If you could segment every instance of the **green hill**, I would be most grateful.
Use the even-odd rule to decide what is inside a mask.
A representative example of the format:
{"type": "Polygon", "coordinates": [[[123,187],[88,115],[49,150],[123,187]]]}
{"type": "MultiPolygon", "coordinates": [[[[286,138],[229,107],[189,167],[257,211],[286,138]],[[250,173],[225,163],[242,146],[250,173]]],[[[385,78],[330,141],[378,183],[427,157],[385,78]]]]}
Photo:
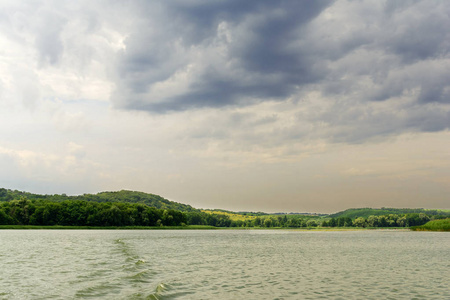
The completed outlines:
{"type": "MultiPolygon", "coordinates": [[[[61,202],[67,200],[78,200],[104,203],[108,202],[133,203],[139,203],[160,209],[171,209],[184,212],[199,212],[200,210],[188,205],[168,200],[158,195],[134,191],[123,190],[112,192],[102,192],[95,194],[86,194],[75,196],[68,196],[64,194],[44,195],[2,188],[0,188],[0,201],[9,201],[24,198],[31,200],[46,200],[56,202],[61,202]]],[[[367,218],[370,216],[379,216],[393,214],[399,215],[410,214],[418,214],[423,213],[429,216],[450,217],[450,210],[437,210],[418,208],[414,209],[406,208],[382,208],[378,209],[370,208],[352,208],[343,211],[328,215],[329,216],[321,215],[319,216],[330,218],[350,218],[353,220],[359,217],[367,218]]],[[[216,209],[209,211],[220,213],[225,213],[246,216],[265,216],[270,214],[263,213],[235,212],[216,209]]],[[[303,217],[312,217],[306,215],[303,217]]]]}
{"type": "Polygon", "coordinates": [[[160,196],[152,194],[140,192],[123,190],[114,192],[102,192],[95,194],[87,194],[75,196],[68,196],[64,194],[60,195],[57,194],[53,195],[42,195],[19,191],[0,188],[0,201],[10,201],[24,197],[31,200],[36,199],[48,200],[50,201],[59,202],[67,200],[79,200],[97,202],[101,203],[108,202],[135,203],[139,203],[160,209],[170,209],[187,212],[190,211],[198,211],[198,210],[189,205],[183,204],[168,200],[160,196]]]}
{"type": "Polygon", "coordinates": [[[435,210],[419,208],[414,209],[406,208],[382,208],[378,209],[370,208],[354,208],[348,209],[328,216],[332,218],[347,217],[354,219],[361,217],[366,218],[372,215],[377,216],[393,214],[404,214],[423,213],[429,215],[435,215],[450,216],[450,210],[435,210]]]}

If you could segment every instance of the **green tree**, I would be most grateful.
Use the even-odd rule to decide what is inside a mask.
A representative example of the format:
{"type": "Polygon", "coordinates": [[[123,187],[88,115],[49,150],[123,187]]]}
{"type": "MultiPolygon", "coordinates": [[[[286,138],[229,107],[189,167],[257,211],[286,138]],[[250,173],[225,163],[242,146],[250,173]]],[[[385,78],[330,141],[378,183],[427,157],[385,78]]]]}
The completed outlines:
{"type": "Polygon", "coordinates": [[[9,225],[13,223],[11,217],[5,213],[1,208],[0,211],[0,225],[9,225]]]}
{"type": "Polygon", "coordinates": [[[271,218],[266,218],[264,221],[264,227],[272,227],[273,223],[271,218]]]}
{"type": "Polygon", "coordinates": [[[61,207],[60,203],[52,202],[47,202],[42,213],[42,219],[43,225],[55,225],[60,224],[61,211],[61,207]]]}
{"type": "Polygon", "coordinates": [[[353,221],[353,225],[356,227],[366,227],[366,221],[363,217],[359,217],[357,218],[353,221]]]}
{"type": "Polygon", "coordinates": [[[379,225],[379,217],[372,215],[368,217],[366,221],[368,227],[378,227],[379,225]]]}
{"type": "Polygon", "coordinates": [[[328,226],[331,227],[335,227],[337,226],[337,222],[335,218],[331,218],[328,222],[328,226]]]}
{"type": "Polygon", "coordinates": [[[312,219],[308,220],[306,223],[308,228],[309,227],[317,227],[318,225],[316,221],[312,219]]]}
{"type": "Polygon", "coordinates": [[[34,213],[35,209],[35,207],[33,203],[29,200],[24,197],[20,197],[20,199],[16,200],[12,200],[10,203],[10,215],[14,221],[15,219],[17,223],[23,225],[28,225],[29,223],[30,216],[34,213]]]}

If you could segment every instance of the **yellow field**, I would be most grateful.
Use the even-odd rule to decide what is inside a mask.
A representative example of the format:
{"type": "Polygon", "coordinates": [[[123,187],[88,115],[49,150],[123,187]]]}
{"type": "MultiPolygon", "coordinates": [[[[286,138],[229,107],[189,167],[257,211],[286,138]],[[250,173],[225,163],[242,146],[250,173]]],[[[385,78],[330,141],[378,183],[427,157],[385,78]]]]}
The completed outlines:
{"type": "Polygon", "coordinates": [[[201,211],[209,214],[224,215],[225,215],[229,217],[231,221],[241,221],[252,220],[256,218],[256,216],[243,215],[226,212],[220,211],[213,211],[207,210],[203,210],[201,211]]]}

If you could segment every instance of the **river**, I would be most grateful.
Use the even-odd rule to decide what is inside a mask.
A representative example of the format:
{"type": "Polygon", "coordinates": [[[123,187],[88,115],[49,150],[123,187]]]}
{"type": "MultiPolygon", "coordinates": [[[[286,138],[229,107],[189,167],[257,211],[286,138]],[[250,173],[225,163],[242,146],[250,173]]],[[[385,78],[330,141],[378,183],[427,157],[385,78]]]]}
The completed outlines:
{"type": "Polygon", "coordinates": [[[0,299],[350,299],[450,299],[450,233],[377,230],[345,231],[247,230],[0,230],[0,299]]]}

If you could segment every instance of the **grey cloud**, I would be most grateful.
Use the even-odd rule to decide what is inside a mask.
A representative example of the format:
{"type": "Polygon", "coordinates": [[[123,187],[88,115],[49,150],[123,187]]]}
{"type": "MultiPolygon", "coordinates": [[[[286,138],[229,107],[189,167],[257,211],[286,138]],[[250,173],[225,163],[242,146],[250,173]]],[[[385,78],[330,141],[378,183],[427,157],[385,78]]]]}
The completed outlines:
{"type": "Polygon", "coordinates": [[[402,95],[402,93],[417,89],[421,89],[421,96],[416,99],[420,102],[447,102],[445,93],[446,85],[442,80],[449,77],[442,70],[442,65],[446,66],[450,51],[450,32],[444,28],[450,27],[450,5],[444,1],[407,1],[397,2],[389,1],[385,2],[385,10],[370,9],[370,0],[360,2],[350,2],[355,8],[351,6],[344,19],[338,22],[332,20],[327,23],[314,24],[308,34],[308,41],[321,57],[329,62],[328,66],[330,70],[326,79],[321,82],[320,89],[331,96],[335,93],[349,96],[357,94],[366,95],[361,101],[372,100],[381,101],[402,95]],[[368,78],[375,87],[376,91],[367,85],[368,78]],[[366,23],[358,18],[367,19],[366,23]]]}
{"type": "MultiPolygon", "coordinates": [[[[208,4],[201,2],[162,4],[163,17],[149,13],[142,23],[148,28],[133,34],[127,41],[127,49],[121,57],[117,81],[118,91],[113,99],[117,106],[132,109],[140,109],[158,112],[204,107],[218,107],[235,104],[243,105],[267,99],[281,98],[291,95],[297,86],[317,81],[325,75],[324,69],[304,46],[294,42],[301,39],[301,29],[331,3],[330,1],[284,1],[280,2],[266,1],[219,1],[208,4]],[[170,78],[191,64],[200,66],[190,77],[189,87],[179,95],[158,98],[148,91],[156,84],[170,78]],[[206,57],[199,62],[192,58],[192,51],[211,53],[219,58],[219,55],[209,48],[221,46],[225,53],[216,61],[206,57]],[[218,42],[218,26],[225,23],[232,38],[218,42]],[[154,27],[162,25],[163,29],[155,32],[154,27]],[[165,23],[170,20],[170,25],[165,23]]],[[[153,5],[149,5],[146,12],[153,12],[153,5]]]]}
{"type": "Polygon", "coordinates": [[[33,1],[34,2],[15,3],[13,2],[0,7],[0,29],[3,35],[7,37],[11,40],[21,44],[26,44],[32,39],[39,58],[40,65],[50,64],[54,65],[58,62],[63,52],[64,48],[61,38],[61,32],[67,21],[63,8],[56,2],[53,3],[49,2],[45,3],[33,1]]]}
{"type": "MultiPolygon", "coordinates": [[[[25,2],[11,1],[3,1],[0,5],[0,33],[14,43],[35,51],[37,63],[40,67],[50,66],[57,67],[61,66],[63,58],[72,62],[78,60],[75,64],[82,69],[78,63],[89,64],[95,52],[100,50],[91,46],[95,43],[100,44],[101,40],[107,44],[107,39],[100,40],[111,33],[111,18],[119,28],[122,24],[118,16],[117,7],[107,6],[111,2],[99,1],[94,2],[82,0],[68,3],[49,0],[51,1],[29,1],[25,2]],[[103,36],[95,40],[99,33],[103,36]]],[[[97,56],[104,57],[106,53],[101,53],[97,56]]]]}
{"type": "MultiPolygon", "coordinates": [[[[301,98],[311,91],[317,91],[331,102],[326,111],[317,114],[307,109],[298,124],[294,124],[289,128],[274,130],[280,139],[323,138],[337,142],[358,143],[378,137],[383,137],[414,131],[436,131],[448,129],[450,125],[447,108],[441,107],[450,101],[449,70],[447,61],[449,57],[450,37],[447,29],[450,25],[450,5],[444,1],[377,2],[379,1],[281,1],[198,1],[146,4],[140,14],[139,29],[132,32],[118,63],[117,90],[113,98],[115,107],[159,113],[205,108],[242,107],[270,100],[284,101],[289,98],[302,107],[301,98]],[[184,71],[187,75],[184,82],[172,85],[163,93],[155,93],[154,88],[171,80],[184,71]],[[393,105],[391,110],[379,111],[372,107],[394,99],[406,103],[393,105]],[[340,108],[333,105],[335,98],[339,98],[340,108]],[[309,127],[300,121],[309,120],[309,127]]],[[[212,134],[225,134],[216,127],[212,134]]],[[[245,130],[258,127],[247,124],[245,130]]],[[[264,130],[254,135],[268,134],[264,130]]]]}
{"type": "Polygon", "coordinates": [[[288,75],[293,77],[292,82],[296,82],[299,84],[313,80],[315,76],[310,74],[310,68],[313,63],[310,59],[307,49],[295,43],[301,38],[300,28],[320,13],[326,6],[322,3],[318,5],[310,3],[295,1],[285,2],[277,7],[272,7],[264,12],[264,16],[258,16],[249,21],[246,30],[249,32],[242,39],[232,45],[231,55],[238,58],[242,66],[251,72],[264,73],[281,73],[286,75],[286,80],[289,80],[288,75]]]}
{"type": "MultiPolygon", "coordinates": [[[[377,140],[395,136],[407,132],[433,132],[445,130],[450,128],[450,109],[445,109],[433,103],[426,104],[408,103],[396,103],[389,106],[379,107],[373,103],[343,103],[338,101],[327,109],[314,115],[302,113],[297,115],[300,120],[307,120],[313,126],[322,128],[313,133],[309,132],[309,136],[321,137],[336,143],[344,143],[357,144],[364,143],[368,141],[377,140]]],[[[293,139],[297,138],[294,133],[289,137],[293,139]]]]}
{"type": "Polygon", "coordinates": [[[421,103],[450,103],[450,73],[449,64],[444,64],[438,67],[432,68],[423,72],[420,84],[421,88],[420,90],[420,94],[418,98],[421,103]]]}
{"type": "Polygon", "coordinates": [[[180,139],[187,136],[199,140],[203,143],[210,141],[218,142],[242,149],[247,149],[257,145],[269,148],[282,144],[283,137],[273,134],[281,121],[278,114],[271,112],[236,111],[233,108],[224,112],[212,112],[210,115],[206,114],[198,121],[191,124],[185,124],[186,128],[181,134],[180,139]]]}
{"type": "Polygon", "coordinates": [[[449,80],[450,76],[449,65],[446,61],[434,61],[436,62],[421,63],[408,66],[404,66],[399,70],[394,70],[386,74],[386,77],[376,82],[375,87],[371,90],[367,90],[366,93],[370,100],[381,101],[404,95],[409,93],[419,104],[434,103],[450,103],[450,84],[449,80]]]}
{"type": "Polygon", "coordinates": [[[401,1],[386,1],[384,7],[386,13],[391,15],[392,14],[397,13],[406,9],[413,5],[414,5],[420,2],[422,0],[405,0],[401,1]]]}
{"type": "Polygon", "coordinates": [[[38,16],[39,21],[38,28],[38,32],[35,39],[36,46],[39,52],[40,56],[40,60],[42,64],[48,63],[52,65],[57,64],[64,50],[64,47],[60,37],[61,31],[67,21],[65,18],[52,11],[42,8],[42,11],[38,11],[38,16]]]}
{"type": "MultiPolygon", "coordinates": [[[[26,44],[31,36],[40,65],[50,64],[54,67],[79,68],[96,61],[117,87],[110,100],[116,108],[147,111],[155,114],[212,108],[217,109],[239,108],[269,101],[280,103],[293,103],[293,110],[304,106],[303,98],[313,91],[330,102],[325,111],[318,114],[306,106],[300,122],[285,130],[278,128],[274,130],[280,139],[323,138],[331,140],[352,142],[410,131],[432,131],[449,129],[448,106],[450,99],[450,66],[448,62],[450,50],[450,6],[448,1],[386,1],[381,3],[377,0],[349,1],[278,1],[242,0],[220,1],[199,0],[191,1],[165,1],[101,2],[93,4],[62,4],[58,1],[24,3],[8,11],[0,9],[0,29],[7,38],[26,44]],[[389,103],[404,100],[404,105],[396,105],[386,112],[364,110],[382,103],[389,103]],[[110,34],[125,37],[123,50],[118,50],[117,38],[107,39],[110,34]],[[331,127],[327,132],[317,124],[326,124],[331,127]],[[342,105],[338,108],[332,104],[336,101],[342,105]]],[[[251,122],[237,129],[249,131],[264,125],[251,122]]],[[[26,95],[32,108],[32,92],[29,88],[30,95],[26,95]]],[[[216,126],[215,132],[223,132],[216,126]]]]}
{"type": "Polygon", "coordinates": [[[377,88],[367,95],[366,100],[386,100],[418,87],[422,91],[418,100],[422,102],[447,102],[446,84],[426,81],[418,82],[417,78],[395,78],[390,73],[421,61],[444,58],[448,55],[450,37],[444,25],[450,25],[449,15],[450,6],[444,2],[409,1],[400,3],[386,2],[382,10],[370,11],[371,1],[357,2],[363,9],[348,12],[348,22],[355,22],[350,18],[365,20],[363,13],[371,13],[366,24],[354,24],[350,27],[343,21],[314,25],[315,18],[333,3],[329,1],[284,1],[280,2],[266,1],[179,1],[175,2],[140,3],[135,9],[139,9],[139,28],[135,28],[126,42],[128,49],[120,56],[116,81],[117,91],[112,99],[117,107],[155,112],[179,111],[205,107],[221,107],[229,105],[247,105],[259,101],[278,99],[282,100],[299,90],[314,88],[329,94],[354,94],[367,87],[358,85],[359,76],[370,76],[377,88]],[[171,78],[190,65],[198,66],[190,75],[187,88],[173,95],[155,95],[151,91],[155,85],[171,78]],[[354,63],[360,50],[371,52],[364,63],[354,63]],[[225,24],[228,36],[224,42],[218,38],[220,24],[225,24]],[[347,57],[350,65],[335,69],[334,64],[347,57]],[[219,44],[223,53],[213,48],[219,44]],[[199,61],[195,54],[205,56],[199,61]],[[352,80],[342,80],[344,76],[352,80]]]}
{"type": "Polygon", "coordinates": [[[407,63],[445,56],[447,55],[450,48],[449,38],[450,34],[447,29],[450,25],[450,6],[445,2],[432,2],[422,1],[408,7],[408,10],[403,10],[399,13],[389,16],[384,25],[386,34],[386,38],[383,42],[385,47],[390,51],[400,56],[403,61],[407,63]]]}

